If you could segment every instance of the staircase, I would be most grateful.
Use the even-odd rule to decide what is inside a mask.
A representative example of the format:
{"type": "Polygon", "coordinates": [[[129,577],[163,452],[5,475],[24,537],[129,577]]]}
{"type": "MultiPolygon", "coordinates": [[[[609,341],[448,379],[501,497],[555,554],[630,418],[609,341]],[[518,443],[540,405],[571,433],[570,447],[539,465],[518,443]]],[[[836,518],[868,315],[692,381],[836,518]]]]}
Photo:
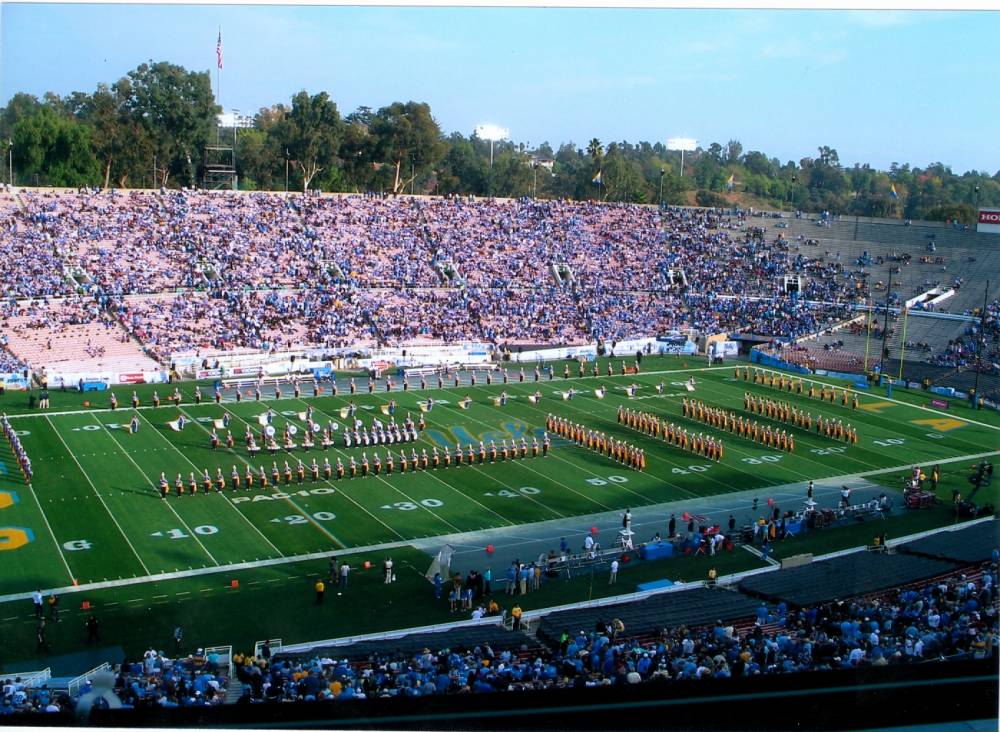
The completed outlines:
{"type": "Polygon", "coordinates": [[[235,678],[230,678],[223,704],[235,704],[243,695],[244,685],[242,682],[235,678]]]}

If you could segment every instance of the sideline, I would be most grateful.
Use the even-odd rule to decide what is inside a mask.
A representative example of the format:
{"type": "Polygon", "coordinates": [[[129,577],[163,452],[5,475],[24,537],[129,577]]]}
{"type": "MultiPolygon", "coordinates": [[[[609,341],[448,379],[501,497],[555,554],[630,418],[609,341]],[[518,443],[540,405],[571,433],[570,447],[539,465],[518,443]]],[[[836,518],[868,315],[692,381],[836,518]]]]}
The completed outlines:
{"type": "MultiPolygon", "coordinates": [[[[216,574],[345,556],[409,547],[424,551],[433,546],[457,541],[464,537],[467,541],[491,532],[510,533],[527,528],[534,530],[549,524],[553,526],[564,525],[566,521],[592,522],[611,514],[617,518],[620,512],[610,511],[569,517],[540,522],[533,522],[512,526],[405,540],[261,560],[247,561],[211,567],[162,573],[140,577],[96,582],[45,590],[61,595],[198,576],[216,574]]],[[[822,479],[824,483],[843,483],[869,476],[901,471],[907,469],[904,465],[822,479]]],[[[689,506],[694,502],[691,498],[642,507],[644,511],[669,511],[679,506],[689,506]]],[[[965,455],[939,460],[936,464],[945,464],[996,456],[1000,456],[1000,450],[977,454],[965,455]]],[[[767,488],[773,494],[785,490],[798,489],[797,495],[808,481],[796,481],[767,488]]],[[[30,599],[32,591],[0,595],[0,603],[30,599]]],[[[760,494],[759,488],[748,491],[725,494],[735,498],[744,493],[760,494]]],[[[839,493],[839,488],[833,488],[829,493],[839,493]]],[[[958,526],[966,526],[971,522],[964,522],[958,526]]]]}

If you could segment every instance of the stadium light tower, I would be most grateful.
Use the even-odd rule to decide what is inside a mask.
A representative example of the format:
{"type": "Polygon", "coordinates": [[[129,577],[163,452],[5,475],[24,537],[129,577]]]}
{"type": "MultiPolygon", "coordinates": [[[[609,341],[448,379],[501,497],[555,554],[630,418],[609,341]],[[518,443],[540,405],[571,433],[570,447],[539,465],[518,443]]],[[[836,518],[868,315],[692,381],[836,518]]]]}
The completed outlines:
{"type": "Polygon", "coordinates": [[[494,154],[494,142],[506,139],[509,135],[509,129],[490,123],[485,123],[475,127],[475,134],[482,139],[490,140],[490,157],[489,180],[489,186],[488,195],[492,197],[492,174],[494,154]]]}
{"type": "Polygon", "coordinates": [[[683,178],[684,162],[684,155],[685,151],[692,152],[697,149],[697,140],[692,138],[680,137],[676,138],[669,138],[667,141],[667,149],[673,151],[681,151],[681,160],[680,177],[683,178]]]}
{"type": "Polygon", "coordinates": [[[490,166],[492,170],[494,154],[494,143],[508,138],[509,132],[508,128],[503,128],[491,123],[485,123],[475,127],[475,134],[482,139],[490,141],[490,166]]]}

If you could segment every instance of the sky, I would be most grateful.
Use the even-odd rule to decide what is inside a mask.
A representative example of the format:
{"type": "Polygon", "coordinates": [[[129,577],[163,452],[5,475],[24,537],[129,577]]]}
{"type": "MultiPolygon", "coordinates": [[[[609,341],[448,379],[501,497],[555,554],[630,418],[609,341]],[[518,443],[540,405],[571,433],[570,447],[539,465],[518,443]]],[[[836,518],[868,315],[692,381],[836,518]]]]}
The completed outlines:
{"type": "Polygon", "coordinates": [[[45,5],[0,3],[0,105],[16,93],[93,91],[99,82],[112,83],[145,60],[164,60],[216,75],[215,41],[221,26],[224,51],[220,104],[245,113],[288,99],[300,90],[329,92],[344,116],[362,105],[376,108],[398,100],[427,101],[444,132],[470,134],[478,123],[491,122],[509,129],[512,140],[531,144],[573,142],[583,148],[589,139],[664,142],[668,137],[689,136],[703,144],[739,139],[745,151],[758,150],[784,161],[816,156],[819,145],[834,147],[844,165],[867,162],[883,170],[894,162],[923,166],[939,160],[955,170],[1000,171],[999,12],[486,8],[449,8],[165,5],[45,5]]]}

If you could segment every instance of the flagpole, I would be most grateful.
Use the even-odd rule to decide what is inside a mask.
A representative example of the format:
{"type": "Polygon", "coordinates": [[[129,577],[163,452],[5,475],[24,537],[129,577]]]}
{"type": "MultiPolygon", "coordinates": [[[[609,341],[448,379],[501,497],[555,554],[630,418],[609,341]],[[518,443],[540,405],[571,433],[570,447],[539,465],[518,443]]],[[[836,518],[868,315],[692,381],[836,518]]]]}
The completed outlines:
{"type": "MultiPolygon", "coordinates": [[[[219,26],[218,31],[217,54],[217,104],[222,108],[221,91],[221,69],[222,65],[219,61],[219,50],[221,47],[221,26],[219,26]]],[[[219,124],[217,124],[217,145],[220,144],[220,139],[221,132],[219,124]]]]}

